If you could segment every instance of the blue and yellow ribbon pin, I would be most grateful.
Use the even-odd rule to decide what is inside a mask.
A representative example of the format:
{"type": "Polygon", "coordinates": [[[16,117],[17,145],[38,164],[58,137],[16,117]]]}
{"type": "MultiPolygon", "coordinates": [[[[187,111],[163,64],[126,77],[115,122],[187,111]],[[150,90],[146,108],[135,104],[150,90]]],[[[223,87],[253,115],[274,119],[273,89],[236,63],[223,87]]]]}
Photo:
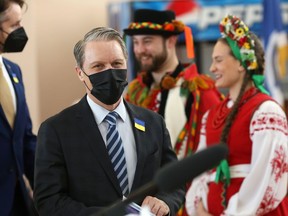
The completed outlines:
{"type": "Polygon", "coordinates": [[[13,80],[15,83],[19,83],[19,79],[17,77],[15,73],[12,73],[13,80]]]}
{"type": "Polygon", "coordinates": [[[136,128],[144,132],[145,130],[145,122],[136,118],[134,118],[134,124],[135,128],[136,128]]]}

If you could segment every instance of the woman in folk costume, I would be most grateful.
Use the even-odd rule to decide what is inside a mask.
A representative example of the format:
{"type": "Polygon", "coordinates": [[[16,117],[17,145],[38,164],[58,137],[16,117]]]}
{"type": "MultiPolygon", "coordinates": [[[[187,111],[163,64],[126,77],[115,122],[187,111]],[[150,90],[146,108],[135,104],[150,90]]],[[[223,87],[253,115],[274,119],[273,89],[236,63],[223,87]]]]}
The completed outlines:
{"type": "Polygon", "coordinates": [[[192,184],[186,195],[186,209],[190,215],[225,215],[242,216],[267,215],[272,216],[277,215],[281,216],[288,215],[288,204],[286,195],[287,189],[287,154],[288,132],[286,115],[282,109],[267,93],[263,85],[264,78],[263,74],[264,68],[264,52],[259,40],[240,19],[229,14],[220,22],[220,30],[223,37],[217,41],[212,54],[212,64],[209,70],[216,75],[216,87],[229,88],[229,94],[225,100],[205,114],[203,118],[199,146],[197,151],[217,143],[222,143],[228,146],[229,150],[227,160],[223,160],[217,168],[201,175],[192,181],[192,184]]]}
{"type": "Polygon", "coordinates": [[[183,67],[176,54],[176,44],[178,36],[185,31],[188,58],[194,58],[193,44],[193,40],[190,28],[184,25],[181,21],[175,20],[175,13],[169,10],[161,11],[146,9],[135,10],[134,20],[124,32],[127,36],[132,36],[134,54],[136,59],[139,64],[141,71],[135,79],[129,84],[126,99],[132,103],[152,110],[161,114],[164,118],[171,137],[172,144],[176,151],[178,158],[182,158],[195,150],[199,140],[199,135],[202,116],[210,107],[220,102],[221,96],[215,87],[213,80],[207,76],[198,74],[196,65],[193,63],[187,67],[183,67]]]}

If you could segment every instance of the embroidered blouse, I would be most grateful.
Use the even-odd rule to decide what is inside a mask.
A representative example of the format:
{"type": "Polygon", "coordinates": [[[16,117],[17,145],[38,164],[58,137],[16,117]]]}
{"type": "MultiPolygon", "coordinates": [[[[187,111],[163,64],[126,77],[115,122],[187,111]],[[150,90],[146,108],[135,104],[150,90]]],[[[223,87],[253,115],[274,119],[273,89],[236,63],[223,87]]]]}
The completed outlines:
{"type": "MultiPolygon", "coordinates": [[[[283,211],[287,210],[288,206],[284,206],[284,200],[287,191],[288,171],[287,145],[288,141],[288,131],[286,115],[280,106],[275,102],[271,100],[266,100],[252,113],[252,117],[248,125],[248,130],[247,137],[243,137],[243,133],[230,139],[234,139],[243,140],[248,139],[252,142],[251,151],[251,156],[247,155],[239,159],[234,159],[240,157],[246,148],[244,141],[242,144],[242,153],[238,150],[238,155],[232,155],[229,153],[234,151],[233,146],[229,145],[229,152],[228,161],[233,161],[230,167],[231,179],[231,188],[234,182],[240,181],[239,186],[236,186],[237,191],[231,192],[227,207],[221,212],[221,216],[226,215],[241,216],[264,215],[274,210],[275,215],[287,215],[283,211]]],[[[206,209],[213,208],[213,205],[218,205],[208,200],[209,189],[215,185],[215,170],[204,173],[193,180],[192,184],[186,195],[186,208],[189,215],[196,215],[196,210],[197,204],[201,199],[206,209]]],[[[207,120],[209,115],[209,110],[203,117],[201,130],[200,141],[197,152],[207,147],[207,138],[206,134],[207,120]]],[[[228,99],[220,105],[226,105],[224,112],[230,110],[227,106],[228,99]]],[[[242,128],[240,131],[246,129],[242,128]]]]}

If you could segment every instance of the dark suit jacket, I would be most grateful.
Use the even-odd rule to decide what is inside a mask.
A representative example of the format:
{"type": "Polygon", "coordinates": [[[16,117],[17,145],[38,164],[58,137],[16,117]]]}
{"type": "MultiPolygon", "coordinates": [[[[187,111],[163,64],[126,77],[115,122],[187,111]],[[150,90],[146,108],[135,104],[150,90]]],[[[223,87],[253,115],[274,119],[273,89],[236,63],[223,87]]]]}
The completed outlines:
{"type": "MultiPolygon", "coordinates": [[[[35,173],[35,183],[34,200],[37,208],[41,216],[51,215],[56,216],[61,215],[65,216],[82,215],[88,215],[96,212],[122,198],[122,193],[111,163],[103,140],[91,110],[85,96],[79,103],[68,108],[47,120],[41,125],[38,135],[38,143],[36,152],[35,173]]],[[[129,104],[125,103],[132,125],[134,125],[134,117],[145,122],[145,132],[133,127],[135,139],[137,155],[137,165],[133,184],[132,191],[151,181],[157,170],[165,164],[177,160],[175,153],[172,149],[169,136],[163,120],[161,116],[151,111],[129,104]]],[[[171,194],[159,195],[159,197],[169,205],[171,211],[171,215],[175,215],[177,211],[184,199],[184,190],[180,189],[171,194]]]]}
{"type": "Polygon", "coordinates": [[[15,121],[15,126],[13,130],[10,126],[0,104],[0,216],[7,216],[11,210],[14,198],[17,179],[19,185],[20,191],[27,206],[29,202],[28,195],[22,176],[23,172],[27,176],[33,186],[34,159],[36,139],[32,132],[32,127],[24,92],[24,89],[21,71],[18,65],[4,58],[3,57],[3,62],[7,70],[12,81],[16,96],[17,110],[15,121]]]}

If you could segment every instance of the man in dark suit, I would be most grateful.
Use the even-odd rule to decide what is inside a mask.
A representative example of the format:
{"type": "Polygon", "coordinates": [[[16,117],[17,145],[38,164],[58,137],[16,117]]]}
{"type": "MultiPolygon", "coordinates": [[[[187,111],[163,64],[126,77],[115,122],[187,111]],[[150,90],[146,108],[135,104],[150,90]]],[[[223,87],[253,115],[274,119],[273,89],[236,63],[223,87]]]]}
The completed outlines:
{"type": "MultiPolygon", "coordinates": [[[[159,168],[170,162],[178,160],[172,148],[169,135],[162,117],[153,112],[128,103],[123,100],[122,93],[127,84],[127,51],[122,38],[118,32],[110,28],[100,27],[90,31],[74,46],[74,55],[77,63],[76,68],[77,75],[85,87],[87,94],[77,103],[45,121],[40,127],[38,135],[38,143],[36,152],[35,173],[35,190],[34,195],[36,207],[41,216],[51,215],[56,216],[89,215],[95,213],[127,195],[127,192],[133,193],[136,189],[150,182],[159,168]],[[118,151],[123,153],[123,171],[120,175],[113,166],[116,162],[110,158],[112,151],[109,146],[114,138],[110,138],[114,132],[110,134],[109,116],[112,112],[117,115],[116,126],[121,138],[114,139],[120,141],[122,149],[118,151]]],[[[165,193],[151,194],[138,204],[147,205],[156,216],[175,215],[184,200],[184,189],[180,188],[169,194],[165,193]]]]}
{"type": "MultiPolygon", "coordinates": [[[[0,216],[24,216],[29,215],[32,202],[32,193],[34,165],[34,158],[36,142],[36,138],[32,131],[32,126],[28,109],[25,98],[22,74],[21,70],[18,65],[8,60],[0,55],[0,216]]],[[[28,39],[21,24],[22,14],[21,8],[25,2],[22,0],[0,0],[0,54],[7,52],[21,52],[23,49],[28,39]]]]}

